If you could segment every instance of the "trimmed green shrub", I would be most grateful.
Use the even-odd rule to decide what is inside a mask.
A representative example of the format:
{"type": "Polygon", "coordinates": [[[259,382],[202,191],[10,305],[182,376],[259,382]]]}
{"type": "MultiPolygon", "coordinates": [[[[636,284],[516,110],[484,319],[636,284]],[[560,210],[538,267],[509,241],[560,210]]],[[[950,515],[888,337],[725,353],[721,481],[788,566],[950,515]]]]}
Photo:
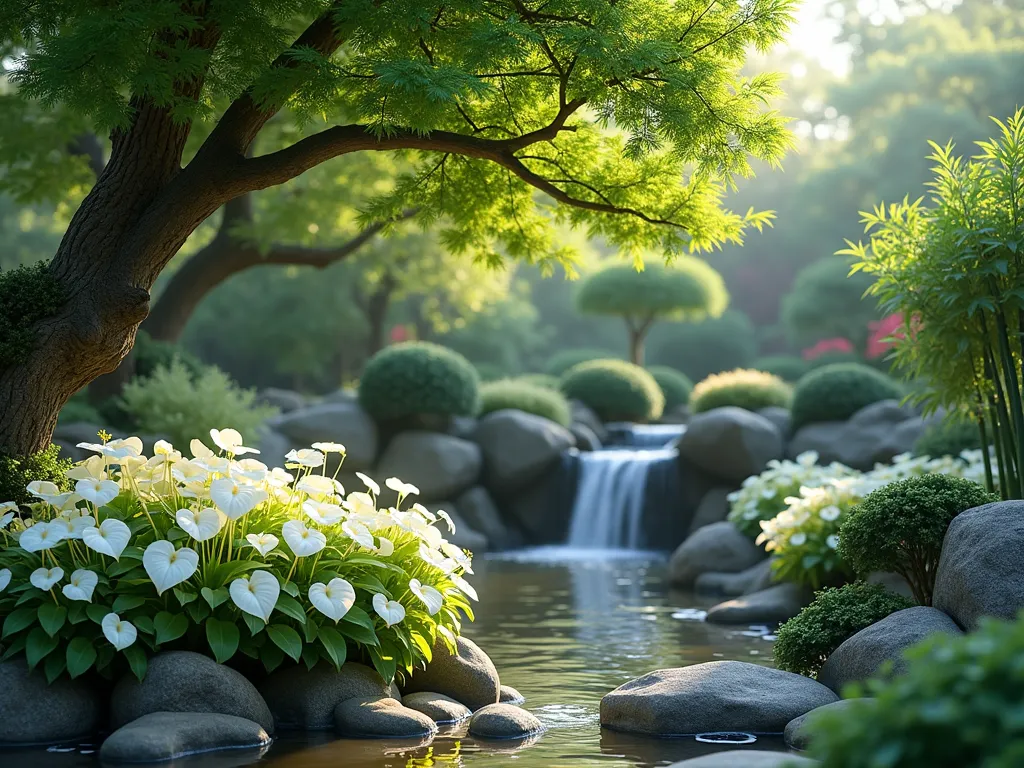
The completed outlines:
{"type": "Polygon", "coordinates": [[[571,409],[567,400],[560,392],[514,379],[507,379],[488,383],[481,386],[480,393],[481,404],[479,412],[481,416],[503,409],[515,409],[546,418],[567,428],[571,422],[571,409]]]}
{"type": "Polygon", "coordinates": [[[771,374],[754,370],[739,369],[720,374],[713,374],[697,384],[694,388],[690,398],[691,409],[695,414],[726,406],[734,406],[753,411],[770,406],[789,407],[792,395],[792,388],[785,381],[771,374]]]}
{"type": "Polygon", "coordinates": [[[136,377],[125,388],[121,401],[123,408],[141,432],[164,435],[173,443],[186,446],[194,435],[209,434],[210,429],[220,429],[227,425],[232,425],[245,434],[255,434],[264,421],[277,413],[275,408],[255,404],[256,391],[239,388],[223,371],[215,367],[206,367],[200,375],[194,377],[182,361],[176,359],[167,367],[159,366],[149,377],[136,377]]]}
{"type": "Polygon", "coordinates": [[[559,391],[560,384],[559,377],[548,374],[537,373],[525,374],[514,378],[515,381],[519,381],[552,390],[559,391]]]}
{"type": "Polygon", "coordinates": [[[859,363],[839,363],[826,366],[809,373],[800,380],[794,391],[792,405],[792,424],[794,430],[811,423],[846,420],[863,407],[882,400],[903,398],[904,390],[897,382],[879,371],[859,363]]]}
{"type": "Polygon", "coordinates": [[[174,360],[179,360],[193,377],[201,375],[209,366],[180,344],[154,339],[144,331],[139,330],[132,351],[134,358],[135,372],[136,376],[146,377],[152,375],[159,367],[170,368],[174,360]]]}
{"type": "Polygon", "coordinates": [[[613,352],[594,348],[563,350],[552,355],[544,367],[544,373],[556,377],[561,377],[570,369],[581,363],[595,360],[618,359],[618,355],[613,352]]]}
{"type": "Polygon", "coordinates": [[[494,363],[482,362],[472,363],[477,372],[480,381],[487,382],[500,380],[506,377],[507,373],[503,367],[494,363]]]}
{"type": "Polygon", "coordinates": [[[778,669],[814,677],[828,657],[844,641],[858,632],[897,611],[915,606],[911,600],[888,590],[881,585],[857,582],[836,588],[826,588],[817,592],[813,601],[796,616],[782,624],[779,628],[773,650],[775,663],[778,669]]]}
{"type": "Polygon", "coordinates": [[[981,437],[977,423],[961,416],[954,416],[929,426],[914,444],[914,453],[919,456],[939,457],[946,456],[958,457],[962,451],[981,449],[981,437]]]}
{"type": "Polygon", "coordinates": [[[915,598],[921,605],[931,605],[932,590],[944,538],[949,525],[956,516],[970,508],[997,501],[998,497],[971,480],[940,474],[927,474],[890,483],[870,493],[853,509],[840,528],[838,554],[862,576],[874,571],[896,572],[905,578],[912,590],[915,598]]]}
{"type": "Polygon", "coordinates": [[[359,400],[364,409],[376,420],[385,422],[420,416],[473,416],[478,412],[480,380],[477,371],[463,356],[442,346],[424,342],[407,342],[388,347],[375,355],[367,362],[359,387],[359,400]]]}
{"type": "Polygon", "coordinates": [[[672,368],[665,366],[651,366],[646,369],[656,381],[664,396],[665,403],[664,407],[666,411],[688,403],[693,389],[693,384],[688,377],[672,368]]]}
{"type": "Polygon", "coordinates": [[[651,352],[647,363],[665,365],[682,372],[695,382],[702,380],[711,374],[733,369],[749,367],[757,352],[757,333],[750,319],[742,312],[728,309],[721,317],[708,319],[695,323],[667,323],[657,327],[652,331],[649,345],[651,352]]]}
{"type": "Polygon", "coordinates": [[[906,651],[908,670],[894,679],[870,681],[864,686],[852,686],[844,692],[847,696],[865,693],[873,698],[833,713],[821,713],[814,724],[811,751],[823,768],[1013,768],[1024,765],[1024,719],[1018,716],[1024,704],[1024,616],[1013,622],[983,619],[978,630],[960,637],[938,632],[906,651]]]}
{"type": "Polygon", "coordinates": [[[605,422],[620,421],[647,422],[659,418],[664,410],[664,396],[654,377],[641,367],[620,360],[598,360],[580,364],[569,370],[562,379],[561,388],[566,398],[579,400],[590,408],[605,422]]]}
{"type": "Polygon", "coordinates": [[[0,454],[0,503],[12,501],[18,504],[29,504],[38,500],[28,492],[26,488],[30,482],[38,480],[54,483],[61,491],[71,490],[71,484],[65,474],[73,465],[69,459],[59,457],[59,446],[51,445],[44,450],[29,456],[18,457],[0,454]]]}
{"type": "Polygon", "coordinates": [[[812,368],[807,361],[795,356],[777,355],[779,356],[768,356],[757,359],[749,366],[753,369],[772,374],[790,383],[795,383],[812,368]]]}
{"type": "Polygon", "coordinates": [[[0,369],[19,365],[28,359],[37,344],[37,322],[56,313],[65,300],[65,289],[50,270],[46,261],[31,265],[25,265],[5,270],[0,269],[0,369]]]}

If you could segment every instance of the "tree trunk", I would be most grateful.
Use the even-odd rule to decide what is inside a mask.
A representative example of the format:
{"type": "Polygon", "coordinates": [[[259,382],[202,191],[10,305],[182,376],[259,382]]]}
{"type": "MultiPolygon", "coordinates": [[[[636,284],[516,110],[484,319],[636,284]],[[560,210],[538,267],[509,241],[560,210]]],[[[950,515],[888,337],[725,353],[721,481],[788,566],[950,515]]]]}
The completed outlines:
{"type": "Polygon", "coordinates": [[[644,366],[644,343],[645,331],[640,329],[629,328],[630,361],[636,365],[640,366],[644,366]]]}
{"type": "Polygon", "coordinates": [[[385,334],[387,316],[392,293],[397,285],[397,280],[388,271],[382,278],[374,293],[369,296],[364,303],[364,310],[367,318],[369,329],[367,344],[367,360],[385,347],[386,343],[385,334]]]}

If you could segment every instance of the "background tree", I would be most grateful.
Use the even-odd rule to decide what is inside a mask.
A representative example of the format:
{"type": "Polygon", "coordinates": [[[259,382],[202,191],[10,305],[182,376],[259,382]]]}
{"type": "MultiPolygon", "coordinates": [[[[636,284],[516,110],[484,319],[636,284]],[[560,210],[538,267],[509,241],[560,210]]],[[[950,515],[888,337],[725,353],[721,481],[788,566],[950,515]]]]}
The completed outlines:
{"type": "Polygon", "coordinates": [[[852,262],[844,258],[832,256],[822,258],[806,267],[798,273],[792,289],[782,300],[782,321],[790,341],[798,349],[804,349],[824,339],[842,338],[848,340],[860,356],[864,357],[870,332],[869,324],[881,318],[876,300],[864,294],[875,281],[872,277],[861,272],[850,274],[852,262]]]}
{"type": "Polygon", "coordinates": [[[721,207],[722,192],[733,176],[750,172],[750,155],[777,162],[788,143],[781,119],[763,106],[778,90],[775,76],[740,77],[739,70],[749,45],[764,49],[781,39],[791,19],[793,0],[712,3],[690,0],[671,5],[567,0],[554,9],[508,0],[482,7],[413,0],[399,3],[239,0],[220,2],[46,1],[6,4],[0,14],[0,41],[15,54],[8,75],[28,101],[73,113],[111,133],[110,158],[74,216],[39,288],[59,294],[58,310],[25,329],[35,343],[21,355],[0,361],[0,451],[16,455],[37,452],[48,442],[60,407],[91,379],[114,369],[131,347],[137,327],[149,314],[150,291],[161,272],[196,228],[222,205],[245,194],[286,182],[335,157],[366,151],[412,151],[414,170],[364,207],[369,221],[390,220],[413,206],[422,224],[438,224],[444,244],[457,250],[513,257],[551,251],[551,217],[534,198],[538,190],[558,203],[552,218],[583,226],[617,246],[706,247],[741,237],[745,227],[764,223],[764,215],[736,215],[721,207]],[[254,139],[283,109],[327,126],[274,151],[252,155],[254,139]],[[601,129],[613,119],[618,132],[601,129]]]}
{"type": "Polygon", "coordinates": [[[679,257],[670,265],[650,260],[644,261],[642,271],[631,265],[611,265],[585,277],[576,296],[577,308],[585,313],[619,316],[624,320],[628,331],[630,360],[637,365],[644,365],[644,340],[655,322],[661,319],[674,319],[692,322],[722,315],[728,303],[728,295],[720,275],[704,262],[690,257],[679,257]]]}

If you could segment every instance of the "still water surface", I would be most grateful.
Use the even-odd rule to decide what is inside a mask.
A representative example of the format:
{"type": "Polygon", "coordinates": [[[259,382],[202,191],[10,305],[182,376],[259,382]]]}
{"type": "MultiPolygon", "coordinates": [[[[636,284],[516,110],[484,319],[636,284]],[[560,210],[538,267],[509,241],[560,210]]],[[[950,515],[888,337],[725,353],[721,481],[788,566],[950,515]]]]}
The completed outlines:
{"type": "MultiPolygon", "coordinates": [[[[256,763],[267,768],[556,768],[652,768],[716,750],[691,739],[646,739],[600,729],[599,698],[627,680],[655,669],[725,659],[771,664],[771,638],[766,628],[722,628],[700,621],[711,601],[667,589],[665,562],[659,555],[550,548],[477,559],[474,583],[480,595],[476,621],[464,632],[490,654],[504,683],[517,688],[526,698],[524,705],[544,723],[548,730],[531,743],[478,742],[466,736],[465,726],[442,732],[428,745],[381,741],[334,740],[328,733],[314,736],[281,734],[267,754],[235,752],[176,761],[175,768],[230,768],[256,763]]],[[[95,768],[94,757],[78,749],[63,753],[20,753],[0,755],[0,761],[12,768],[95,768]]],[[[783,749],[779,740],[761,738],[754,749],[783,749]]]]}

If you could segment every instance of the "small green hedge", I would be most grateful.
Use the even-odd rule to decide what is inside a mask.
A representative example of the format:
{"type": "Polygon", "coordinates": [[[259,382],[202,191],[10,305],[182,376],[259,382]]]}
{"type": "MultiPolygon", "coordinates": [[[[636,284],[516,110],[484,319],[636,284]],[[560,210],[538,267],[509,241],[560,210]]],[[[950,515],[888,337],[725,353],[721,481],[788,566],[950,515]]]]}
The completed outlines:
{"type": "Polygon", "coordinates": [[[556,391],[560,391],[560,382],[559,377],[548,374],[540,373],[534,373],[530,374],[525,374],[515,377],[514,380],[556,391]]]}
{"type": "Polygon", "coordinates": [[[794,430],[806,425],[819,422],[844,421],[864,407],[886,399],[901,399],[904,394],[903,388],[895,381],[881,372],[860,363],[840,363],[825,366],[809,373],[800,380],[794,391],[792,407],[792,424],[794,430]]]}
{"type": "Polygon", "coordinates": [[[53,482],[62,492],[73,489],[65,473],[74,466],[69,459],[59,457],[60,448],[56,445],[51,445],[38,453],[28,456],[11,456],[0,454],[0,502],[12,501],[21,504],[35,503],[39,500],[27,491],[27,486],[30,482],[38,480],[53,482]]]}
{"type": "Polygon", "coordinates": [[[664,411],[664,396],[654,377],[641,367],[620,360],[598,360],[580,364],[569,370],[562,379],[561,388],[566,398],[579,400],[591,409],[605,422],[620,421],[646,422],[658,419],[664,411]]]}
{"type": "Polygon", "coordinates": [[[719,374],[712,374],[695,386],[690,399],[691,409],[695,414],[726,406],[734,406],[753,411],[772,406],[789,407],[792,395],[792,388],[785,381],[771,374],[754,370],[739,369],[719,374]]]}
{"type": "Polygon", "coordinates": [[[928,427],[915,443],[914,448],[914,453],[919,456],[940,457],[949,456],[958,457],[963,450],[973,450],[981,448],[981,437],[977,423],[963,417],[953,416],[928,427]]]}
{"type": "Polygon", "coordinates": [[[817,592],[813,601],[796,616],[782,624],[779,628],[773,650],[776,667],[782,670],[815,677],[822,665],[839,645],[854,634],[897,611],[914,606],[912,601],[879,585],[857,582],[837,588],[826,588],[817,592]]]}
{"type": "Polygon", "coordinates": [[[559,392],[516,379],[508,379],[487,383],[481,386],[480,391],[481,402],[480,411],[481,416],[495,411],[507,409],[515,409],[543,417],[568,428],[571,423],[571,408],[565,397],[559,392]]]}
{"type": "Polygon", "coordinates": [[[790,383],[795,383],[807,373],[812,367],[801,358],[794,356],[777,355],[779,356],[768,356],[756,359],[750,366],[752,369],[772,374],[790,383]]]}
{"type": "Polygon", "coordinates": [[[544,367],[544,373],[557,377],[561,377],[570,369],[582,363],[597,360],[616,359],[616,353],[595,348],[563,350],[552,355],[544,367]]]}
{"type": "Polygon", "coordinates": [[[375,355],[367,362],[359,387],[359,400],[364,409],[376,420],[386,422],[419,416],[473,416],[478,412],[480,380],[477,371],[463,356],[442,346],[424,342],[407,342],[388,347],[375,355]]]}
{"type": "Polygon", "coordinates": [[[665,403],[664,407],[666,411],[688,403],[693,389],[693,384],[687,376],[668,366],[651,366],[646,369],[656,381],[664,396],[665,403]]]}

